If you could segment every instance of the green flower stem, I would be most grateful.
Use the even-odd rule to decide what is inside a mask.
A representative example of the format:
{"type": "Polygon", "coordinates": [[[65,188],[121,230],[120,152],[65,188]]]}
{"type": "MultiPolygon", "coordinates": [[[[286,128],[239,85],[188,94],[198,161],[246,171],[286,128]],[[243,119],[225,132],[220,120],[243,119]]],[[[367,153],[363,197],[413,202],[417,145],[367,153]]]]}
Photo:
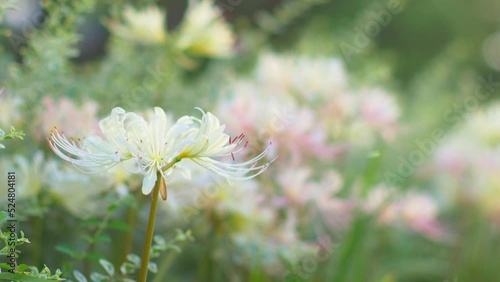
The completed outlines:
{"type": "Polygon", "coordinates": [[[141,267],[139,277],[139,282],[146,282],[148,270],[149,259],[150,251],[152,244],[156,215],[156,213],[158,202],[160,185],[163,180],[162,176],[159,171],[157,174],[157,180],[154,188],[152,192],[153,194],[153,199],[151,205],[146,236],[143,251],[141,263],[141,267]]]}
{"type": "MultiPolygon", "coordinates": [[[[151,205],[146,236],[143,251],[141,263],[141,267],[139,277],[139,282],[146,282],[147,275],[148,271],[149,257],[150,251],[152,244],[156,214],[161,183],[161,181],[164,181],[161,173],[157,171],[157,180],[154,188],[152,192],[153,194],[153,199],[151,205]]],[[[174,160],[162,168],[163,171],[166,171],[173,166],[183,158],[177,156],[174,160]]]]}

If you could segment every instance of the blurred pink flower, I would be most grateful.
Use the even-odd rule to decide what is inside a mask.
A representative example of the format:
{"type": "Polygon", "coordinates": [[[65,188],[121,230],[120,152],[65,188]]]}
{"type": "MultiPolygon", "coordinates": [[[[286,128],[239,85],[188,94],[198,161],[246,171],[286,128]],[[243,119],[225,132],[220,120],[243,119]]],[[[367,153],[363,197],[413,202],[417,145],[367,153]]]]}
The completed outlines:
{"type": "Polygon", "coordinates": [[[99,134],[99,121],[97,117],[98,104],[93,101],[86,101],[80,106],[79,106],[69,99],[64,97],[58,100],[57,101],[50,97],[44,97],[42,100],[42,107],[37,124],[35,128],[35,137],[40,140],[55,127],[64,132],[68,136],[72,136],[76,137],[81,136],[86,136],[94,134],[99,134]]]}
{"type": "Polygon", "coordinates": [[[259,143],[264,144],[273,143],[274,152],[271,156],[280,155],[277,165],[281,162],[294,165],[302,163],[309,158],[325,160],[332,160],[347,149],[347,144],[330,144],[327,131],[317,122],[318,118],[312,109],[307,107],[298,107],[291,100],[274,97],[262,97],[257,99],[243,91],[231,100],[227,100],[219,105],[217,113],[226,124],[229,130],[236,134],[244,133],[253,144],[259,143]]]}
{"type": "Polygon", "coordinates": [[[445,147],[440,149],[439,149],[435,155],[434,159],[435,165],[438,169],[443,170],[454,175],[459,175],[465,172],[466,167],[468,162],[462,152],[456,148],[450,147],[445,147]]]}
{"type": "Polygon", "coordinates": [[[384,90],[376,88],[362,91],[360,95],[361,102],[360,111],[363,118],[367,123],[379,130],[382,137],[387,141],[392,141],[395,137],[397,129],[397,124],[400,113],[399,109],[395,101],[393,96],[388,95],[384,90]]]}
{"type": "Polygon", "coordinates": [[[397,204],[401,219],[404,223],[414,230],[433,239],[443,238],[444,232],[443,228],[437,219],[438,213],[438,208],[435,200],[428,195],[418,193],[413,191],[409,193],[397,204]]]}
{"type": "Polygon", "coordinates": [[[289,153],[292,166],[293,165],[297,165],[304,162],[306,158],[311,157],[315,159],[326,160],[332,160],[348,149],[348,144],[329,144],[327,131],[317,125],[317,118],[311,110],[306,108],[302,108],[295,114],[287,127],[281,133],[276,136],[276,143],[280,151],[280,156],[289,153]]]}
{"type": "Polygon", "coordinates": [[[289,168],[281,170],[277,178],[278,183],[285,199],[284,203],[290,205],[302,205],[306,203],[311,202],[322,207],[327,207],[330,203],[330,201],[340,189],[343,181],[339,173],[333,170],[325,172],[319,180],[313,175],[312,170],[306,167],[289,167],[289,168]]]}
{"type": "Polygon", "coordinates": [[[379,217],[379,221],[384,224],[400,226],[406,227],[431,239],[442,239],[446,236],[442,225],[438,220],[438,207],[436,202],[430,195],[415,191],[411,191],[403,195],[396,194],[395,190],[382,186],[374,188],[369,195],[365,206],[368,212],[374,212],[378,211],[379,217]]]}

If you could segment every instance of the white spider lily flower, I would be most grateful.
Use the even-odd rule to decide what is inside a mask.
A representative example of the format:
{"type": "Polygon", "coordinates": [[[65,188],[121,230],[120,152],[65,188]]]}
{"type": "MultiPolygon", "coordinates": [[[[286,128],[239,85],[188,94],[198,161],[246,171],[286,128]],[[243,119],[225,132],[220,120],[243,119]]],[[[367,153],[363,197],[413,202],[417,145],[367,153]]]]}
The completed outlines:
{"type": "Polygon", "coordinates": [[[70,162],[77,168],[86,173],[97,173],[105,171],[125,160],[133,158],[130,152],[130,147],[127,142],[127,133],[124,128],[127,119],[135,115],[127,113],[121,108],[114,108],[110,116],[100,121],[99,126],[103,134],[104,138],[94,135],[87,138],[82,142],[80,138],[67,138],[63,133],[59,133],[56,127],[51,131],[48,141],[50,146],[55,153],[63,159],[70,162]]]}
{"type": "Polygon", "coordinates": [[[269,151],[269,147],[255,157],[247,161],[239,163],[235,163],[235,154],[245,148],[248,142],[243,143],[245,135],[243,134],[233,138],[224,133],[225,125],[221,125],[219,119],[209,112],[206,113],[199,109],[203,114],[202,119],[191,117],[198,130],[192,140],[177,157],[179,159],[189,159],[197,164],[222,176],[229,179],[240,180],[244,180],[252,178],[260,174],[265,171],[269,164],[257,165],[258,162],[265,157],[269,151]],[[231,155],[233,163],[221,161],[213,158],[224,157],[231,155]]]}
{"type": "Polygon", "coordinates": [[[145,195],[151,193],[160,174],[163,179],[160,186],[161,197],[166,200],[166,182],[175,168],[179,168],[177,163],[184,159],[188,159],[205,168],[229,179],[242,180],[254,177],[263,172],[270,164],[256,165],[267,154],[268,148],[251,160],[240,163],[227,163],[214,159],[219,157],[232,156],[234,162],[234,154],[243,149],[246,145],[240,146],[244,140],[243,133],[233,139],[223,132],[226,126],[220,124],[219,120],[210,113],[200,110],[203,114],[202,119],[186,116],[179,119],[174,123],[160,107],[154,107],[154,114],[148,121],[135,113],[127,112],[120,108],[113,109],[112,114],[99,123],[104,139],[97,136],[90,136],[82,142],[73,138],[69,139],[55,130],[51,134],[49,141],[51,148],[63,159],[72,163],[83,172],[94,173],[104,171],[123,161],[133,159],[137,164],[139,168],[138,172],[144,175],[142,191],[145,195]]]}
{"type": "Polygon", "coordinates": [[[203,57],[228,57],[232,54],[232,50],[235,40],[233,33],[230,27],[223,18],[221,10],[210,0],[200,0],[196,1],[190,1],[183,21],[179,32],[179,36],[176,44],[178,48],[192,54],[203,57]]]}
{"type": "Polygon", "coordinates": [[[165,22],[166,14],[156,6],[151,6],[143,10],[137,10],[130,6],[127,6],[124,11],[124,24],[112,23],[111,22],[110,27],[113,33],[123,38],[143,44],[147,45],[160,44],[166,41],[168,37],[168,35],[164,28],[165,22]]]}
{"type": "Polygon", "coordinates": [[[142,118],[138,118],[128,124],[126,129],[130,134],[129,142],[135,150],[133,150],[132,154],[140,168],[140,172],[144,175],[142,190],[143,194],[149,194],[152,190],[157,180],[157,173],[159,172],[165,180],[172,171],[165,169],[180,161],[175,159],[175,153],[176,149],[195,129],[190,128],[189,123],[184,119],[180,119],[175,123],[170,119],[168,119],[163,109],[155,106],[153,117],[148,121],[142,118]]]}

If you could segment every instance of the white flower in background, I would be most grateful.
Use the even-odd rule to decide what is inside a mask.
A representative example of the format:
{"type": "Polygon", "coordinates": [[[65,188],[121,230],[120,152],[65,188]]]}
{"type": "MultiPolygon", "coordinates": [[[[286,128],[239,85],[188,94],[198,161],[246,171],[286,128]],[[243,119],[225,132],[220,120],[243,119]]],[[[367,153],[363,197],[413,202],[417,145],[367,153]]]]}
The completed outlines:
{"type": "Polygon", "coordinates": [[[110,27],[113,33],[123,38],[143,44],[147,45],[152,44],[160,44],[166,41],[168,36],[165,30],[165,12],[160,10],[157,6],[152,6],[140,11],[129,6],[124,9],[124,23],[111,23],[110,27]]]}
{"type": "MultiPolygon", "coordinates": [[[[157,180],[157,175],[161,174],[165,182],[181,160],[189,160],[226,178],[239,180],[248,179],[262,173],[270,164],[256,165],[267,153],[267,149],[249,161],[238,163],[221,162],[215,158],[229,156],[234,160],[234,154],[242,150],[243,134],[233,138],[223,133],[224,127],[215,116],[210,113],[203,113],[202,119],[186,116],[179,119],[174,123],[169,119],[161,108],[155,107],[153,116],[147,122],[143,117],[131,112],[126,112],[120,108],[113,109],[112,114],[99,123],[104,139],[97,136],[91,136],[82,141],[69,139],[55,130],[51,134],[49,141],[51,148],[63,159],[70,162],[84,172],[93,173],[104,171],[124,161],[134,159],[139,168],[139,172],[144,175],[142,190],[143,194],[150,194],[157,180]]],[[[166,188],[162,188],[162,197],[166,200],[166,188]]]]}
{"type": "MultiPolygon", "coordinates": [[[[50,159],[46,159],[42,151],[37,151],[29,157],[18,155],[8,158],[4,158],[0,160],[0,171],[15,171],[17,176],[16,189],[16,195],[20,201],[28,201],[30,206],[38,202],[36,199],[42,193],[46,193],[56,200],[67,210],[72,214],[79,217],[86,217],[94,215],[99,211],[103,204],[102,197],[97,196],[107,190],[111,186],[102,184],[108,182],[108,178],[94,175],[87,175],[79,173],[67,166],[63,166],[60,162],[50,159]]],[[[7,183],[7,173],[0,173],[0,181],[7,183]]],[[[1,198],[0,202],[7,199],[1,198]]]]}
{"type": "Polygon", "coordinates": [[[216,183],[217,187],[206,187],[200,191],[204,197],[200,202],[206,203],[201,207],[210,218],[208,218],[213,227],[216,231],[230,235],[233,239],[242,236],[249,236],[249,234],[257,234],[263,230],[267,226],[271,226],[274,216],[272,209],[263,205],[264,195],[259,191],[259,187],[257,181],[246,181],[242,182],[236,181],[231,183],[225,182],[216,183]]]}
{"type": "Polygon", "coordinates": [[[255,72],[259,84],[263,84],[267,87],[276,87],[281,88],[285,91],[278,91],[287,95],[293,94],[298,98],[309,101],[313,101],[319,98],[325,98],[330,99],[334,97],[345,93],[348,82],[347,74],[341,60],[337,58],[329,58],[288,55],[280,55],[268,53],[261,56],[255,72]]]}
{"type": "Polygon", "coordinates": [[[232,236],[234,244],[239,248],[238,252],[241,256],[241,260],[246,261],[246,264],[259,263],[264,263],[266,272],[276,274],[282,274],[287,270],[287,265],[291,264],[295,265],[299,263],[301,258],[310,257],[318,250],[315,244],[311,242],[303,240],[298,231],[299,222],[296,216],[292,213],[287,213],[287,218],[285,222],[279,223],[273,220],[269,221],[265,226],[258,225],[250,232],[242,232],[232,236]]]}
{"type": "Polygon", "coordinates": [[[82,218],[89,218],[105,211],[101,208],[106,205],[106,198],[101,195],[118,188],[113,183],[108,175],[89,175],[80,173],[76,171],[70,166],[63,164],[54,160],[47,160],[45,165],[46,175],[45,180],[47,191],[63,207],[75,216],[82,218]]]}
{"type": "Polygon", "coordinates": [[[437,147],[431,163],[423,169],[423,176],[431,178],[439,188],[439,192],[443,202],[448,206],[474,205],[478,207],[498,225],[500,221],[500,202],[499,198],[500,192],[500,154],[500,104],[493,104],[488,107],[471,114],[463,123],[441,141],[437,147]]]}
{"type": "Polygon", "coordinates": [[[7,183],[7,171],[15,171],[18,179],[19,179],[16,183],[16,196],[21,200],[27,199],[32,197],[36,197],[41,189],[41,187],[47,183],[47,166],[42,152],[36,152],[28,158],[18,155],[16,155],[10,158],[2,158],[0,162],[0,168],[2,172],[0,175],[0,180],[3,183],[7,183]]]}
{"type": "Polygon", "coordinates": [[[197,56],[208,57],[227,57],[233,54],[231,50],[235,40],[229,25],[225,21],[220,10],[209,0],[201,0],[199,1],[190,1],[189,5],[180,28],[176,45],[180,49],[186,52],[197,56]]]}

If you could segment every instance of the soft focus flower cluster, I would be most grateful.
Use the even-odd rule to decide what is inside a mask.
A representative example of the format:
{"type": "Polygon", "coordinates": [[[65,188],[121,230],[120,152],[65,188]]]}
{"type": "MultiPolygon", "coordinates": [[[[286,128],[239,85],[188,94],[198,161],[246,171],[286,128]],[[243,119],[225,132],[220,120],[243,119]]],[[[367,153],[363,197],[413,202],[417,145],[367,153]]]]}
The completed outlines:
{"type": "MultiPolygon", "coordinates": [[[[61,162],[51,158],[46,158],[41,151],[37,151],[29,158],[25,156],[17,155],[7,158],[0,159],[0,168],[4,171],[15,171],[18,178],[16,189],[16,193],[20,208],[25,208],[27,213],[33,212],[35,214],[38,209],[43,209],[41,202],[41,196],[49,196],[51,202],[55,202],[61,205],[75,216],[86,218],[104,212],[98,207],[105,202],[99,195],[115,188],[118,183],[112,182],[109,176],[102,177],[94,176],[90,177],[79,172],[70,166],[63,166],[61,162]]],[[[7,182],[7,175],[3,173],[0,177],[0,181],[7,182]]]]}
{"type": "Polygon", "coordinates": [[[341,189],[346,188],[340,162],[358,150],[374,148],[376,141],[393,142],[398,132],[399,108],[394,97],[380,87],[355,89],[349,85],[346,72],[340,60],[333,58],[312,58],[288,55],[265,54],[259,60],[253,77],[237,80],[226,88],[214,112],[225,123],[234,137],[243,132],[249,140],[249,154],[261,151],[272,143],[268,159],[277,158],[267,173],[259,176],[253,181],[222,183],[207,185],[206,175],[202,173],[192,177],[201,179],[194,183],[180,179],[171,183],[174,206],[165,207],[184,219],[197,215],[204,215],[206,224],[212,229],[223,234],[228,234],[244,255],[238,259],[245,261],[266,261],[271,271],[283,272],[282,259],[295,264],[301,257],[315,252],[317,246],[309,238],[318,238],[326,232],[341,234],[349,227],[356,210],[380,213],[380,223],[406,228],[430,238],[439,239],[444,233],[437,219],[438,211],[437,204],[430,195],[422,193],[412,194],[375,201],[370,194],[366,200],[359,200],[359,196],[340,196],[341,189]],[[328,232],[321,222],[327,224],[328,232]],[[302,230],[313,230],[312,234],[302,230]]]}
{"type": "Polygon", "coordinates": [[[372,188],[365,203],[365,207],[368,212],[379,214],[378,221],[383,224],[409,228],[409,229],[433,239],[439,240],[446,239],[444,226],[437,220],[439,209],[438,203],[435,197],[428,193],[421,192],[414,188],[403,194],[398,194],[396,189],[387,187],[383,184],[372,188]]]}
{"type": "MultiPolygon", "coordinates": [[[[222,17],[222,13],[211,0],[198,0],[196,1],[189,1],[188,9],[185,13],[184,18],[179,28],[173,35],[169,35],[166,29],[166,12],[161,10],[157,6],[152,6],[143,10],[138,10],[132,7],[126,7],[124,13],[123,22],[110,22],[111,31],[118,36],[145,45],[172,44],[173,47],[189,56],[212,58],[228,57],[232,54],[232,50],[235,40],[234,36],[229,26],[222,17]]],[[[184,62],[184,66],[189,66],[189,60],[180,58],[181,62],[184,62]]]]}
{"type": "Polygon", "coordinates": [[[294,165],[306,161],[308,157],[330,160],[351,146],[372,146],[378,138],[388,142],[394,140],[398,127],[399,109],[394,96],[379,87],[358,89],[349,86],[348,76],[341,61],[335,58],[311,58],[303,56],[264,54],[260,59],[253,79],[242,80],[235,83],[226,90],[230,97],[221,101],[216,112],[228,125],[232,130],[245,132],[247,135],[262,141],[275,140],[278,152],[284,147],[286,152],[279,152],[281,157],[289,158],[294,165]]]}
{"type": "Polygon", "coordinates": [[[444,202],[450,207],[457,205],[473,205],[479,208],[489,217],[498,224],[500,224],[500,173],[500,104],[492,104],[487,108],[471,114],[464,123],[457,126],[437,148],[432,162],[428,167],[426,176],[431,178],[434,183],[438,186],[444,202]]]}
{"type": "Polygon", "coordinates": [[[47,133],[55,126],[56,126],[62,130],[69,136],[85,136],[99,133],[98,121],[97,117],[98,105],[95,101],[84,101],[81,106],[76,103],[72,100],[64,97],[57,100],[51,97],[44,97],[40,106],[37,110],[39,118],[37,120],[34,131],[35,133],[35,137],[39,140],[45,139],[47,133]]]}

